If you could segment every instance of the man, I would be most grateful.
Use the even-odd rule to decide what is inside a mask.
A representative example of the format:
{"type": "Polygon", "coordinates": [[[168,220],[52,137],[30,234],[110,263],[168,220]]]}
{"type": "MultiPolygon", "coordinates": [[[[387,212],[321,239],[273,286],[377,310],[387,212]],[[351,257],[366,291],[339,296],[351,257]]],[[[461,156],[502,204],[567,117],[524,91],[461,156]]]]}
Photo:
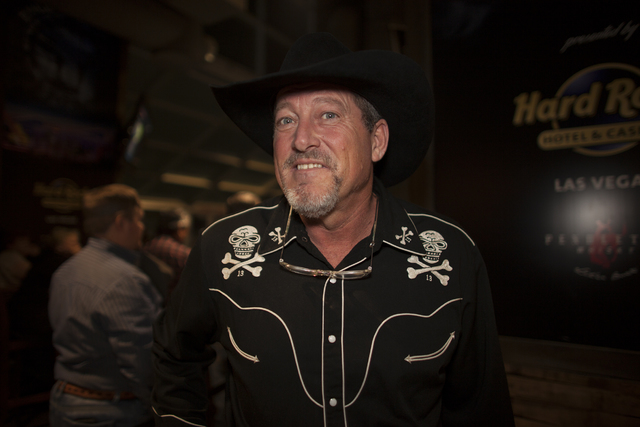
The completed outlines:
{"type": "Polygon", "coordinates": [[[143,213],[137,192],[133,188],[117,183],[92,190],[84,196],[85,230],[91,236],[83,249],[59,267],[52,279],[49,306],[49,316],[53,331],[53,343],[57,351],[54,376],[57,381],[52,390],[50,402],[50,419],[52,427],[85,424],[107,425],[125,427],[143,425],[151,420],[149,401],[152,378],[151,360],[152,324],[161,308],[161,296],[145,274],[136,266],[144,230],[143,213]]]}
{"type": "Polygon", "coordinates": [[[497,336],[487,275],[476,245],[460,227],[442,217],[391,197],[385,187],[401,182],[415,170],[426,153],[433,129],[433,104],[429,85],[419,65],[404,56],[386,51],[351,52],[329,34],[309,34],[294,43],[279,72],[255,80],[212,89],[219,103],[235,123],[263,148],[273,154],[277,178],[285,196],[215,223],[204,231],[192,254],[164,318],[158,320],[154,348],[157,382],[152,396],[157,425],[204,425],[205,389],[199,372],[212,356],[208,345],[219,341],[227,351],[229,368],[225,416],[227,426],[513,426],[513,418],[497,336]]]}
{"type": "Polygon", "coordinates": [[[191,218],[189,214],[182,209],[175,209],[161,213],[158,228],[158,235],[145,244],[143,248],[144,251],[156,257],[168,265],[173,271],[173,278],[169,285],[167,292],[167,298],[179,280],[181,274],[186,264],[191,248],[184,244],[189,234],[191,223],[191,218]]]}

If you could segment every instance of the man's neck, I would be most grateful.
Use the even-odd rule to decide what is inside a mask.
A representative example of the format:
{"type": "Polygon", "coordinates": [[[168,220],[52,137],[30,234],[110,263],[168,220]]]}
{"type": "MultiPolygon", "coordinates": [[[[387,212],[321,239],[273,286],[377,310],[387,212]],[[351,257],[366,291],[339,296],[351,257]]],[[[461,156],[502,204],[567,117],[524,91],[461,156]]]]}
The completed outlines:
{"type": "Polygon", "coordinates": [[[310,219],[302,217],[302,221],[312,242],[320,251],[331,265],[335,268],[353,248],[357,243],[370,235],[373,224],[375,220],[377,204],[376,196],[372,193],[352,209],[342,209],[338,206],[328,215],[319,219],[310,219]]]}
{"type": "Polygon", "coordinates": [[[133,248],[129,245],[127,240],[122,238],[121,236],[110,228],[107,232],[94,236],[101,239],[102,239],[130,251],[135,251],[139,248],[133,248]]]}

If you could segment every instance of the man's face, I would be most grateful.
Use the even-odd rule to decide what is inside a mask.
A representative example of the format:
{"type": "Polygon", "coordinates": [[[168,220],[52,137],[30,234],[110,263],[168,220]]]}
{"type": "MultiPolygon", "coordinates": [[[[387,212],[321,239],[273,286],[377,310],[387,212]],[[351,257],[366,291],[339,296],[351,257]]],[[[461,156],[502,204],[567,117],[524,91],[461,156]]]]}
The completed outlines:
{"type": "Polygon", "coordinates": [[[288,201],[298,213],[308,218],[320,218],[331,212],[339,204],[344,204],[371,190],[369,185],[373,179],[373,164],[372,147],[372,135],[365,127],[362,121],[362,113],[355,103],[353,93],[336,86],[322,85],[309,86],[285,89],[278,96],[275,107],[274,158],[277,179],[288,201]]]}
{"type": "Polygon", "coordinates": [[[141,248],[142,244],[142,239],[145,227],[143,222],[144,212],[141,207],[137,206],[134,210],[133,215],[129,218],[125,216],[123,219],[123,223],[124,247],[133,250],[137,250],[141,248]]]}

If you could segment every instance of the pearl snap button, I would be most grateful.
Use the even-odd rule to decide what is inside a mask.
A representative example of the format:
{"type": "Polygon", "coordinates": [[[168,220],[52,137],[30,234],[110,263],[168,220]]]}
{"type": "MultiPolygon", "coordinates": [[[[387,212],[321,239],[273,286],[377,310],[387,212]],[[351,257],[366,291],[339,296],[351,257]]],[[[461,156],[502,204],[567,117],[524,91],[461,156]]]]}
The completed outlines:
{"type": "Polygon", "coordinates": [[[330,335],[328,338],[328,341],[331,343],[335,343],[336,341],[336,337],[334,335],[330,335]]]}
{"type": "Polygon", "coordinates": [[[333,398],[331,398],[329,402],[330,406],[335,407],[337,404],[337,399],[333,398]]]}

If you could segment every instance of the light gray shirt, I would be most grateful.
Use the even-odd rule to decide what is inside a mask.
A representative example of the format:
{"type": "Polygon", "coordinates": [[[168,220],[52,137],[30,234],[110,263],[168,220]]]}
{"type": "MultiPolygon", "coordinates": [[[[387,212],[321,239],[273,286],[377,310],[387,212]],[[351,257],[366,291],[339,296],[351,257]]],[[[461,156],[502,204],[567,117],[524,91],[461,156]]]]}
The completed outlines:
{"type": "Polygon", "coordinates": [[[53,343],[58,353],[55,365],[55,378],[89,389],[120,392],[128,390],[144,401],[148,401],[152,382],[151,356],[152,336],[152,325],[160,311],[162,302],[161,296],[149,279],[136,265],[138,254],[102,239],[91,238],[86,246],[77,254],[64,263],[53,275],[49,305],[49,316],[53,332],[53,343]]]}

